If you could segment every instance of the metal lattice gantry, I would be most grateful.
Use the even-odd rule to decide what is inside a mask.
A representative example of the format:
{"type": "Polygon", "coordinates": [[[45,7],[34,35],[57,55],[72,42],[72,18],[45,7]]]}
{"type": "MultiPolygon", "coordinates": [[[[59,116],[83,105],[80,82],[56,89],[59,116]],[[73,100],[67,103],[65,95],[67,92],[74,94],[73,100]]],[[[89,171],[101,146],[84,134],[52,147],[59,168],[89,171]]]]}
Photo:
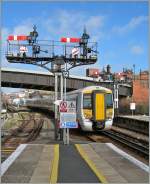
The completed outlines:
{"type": "Polygon", "coordinates": [[[21,35],[15,36],[17,35],[12,35],[8,36],[7,43],[7,48],[6,57],[8,61],[8,62],[15,63],[20,63],[37,65],[42,67],[48,70],[53,72],[58,71],[56,72],[63,71],[69,71],[71,68],[79,66],[84,65],[94,64],[97,60],[97,43],[95,42],[90,42],[88,41],[90,37],[89,36],[86,32],[85,28],[83,34],[80,38],[61,38],[60,41],[46,40],[37,40],[38,34],[37,30],[35,25],[32,32],[31,31],[29,35],[21,35]]]}
{"type": "MultiPolygon", "coordinates": [[[[66,78],[69,74],[70,69],[78,66],[85,65],[94,64],[97,60],[97,43],[93,43],[88,41],[90,37],[86,32],[85,27],[81,38],[61,38],[60,41],[46,40],[37,40],[38,34],[37,30],[35,25],[32,32],[28,36],[24,35],[12,35],[8,36],[7,43],[8,43],[7,48],[6,59],[7,57],[8,62],[15,63],[20,63],[37,65],[46,69],[51,72],[55,73],[55,102],[58,100],[66,100],[66,78]],[[57,95],[60,90],[60,96],[57,95]]],[[[59,119],[58,111],[58,107],[55,103],[55,140],[59,139],[58,138],[58,134],[60,133],[60,140],[64,139],[64,144],[69,144],[69,129],[66,129],[58,131],[58,125],[59,119]]]]}

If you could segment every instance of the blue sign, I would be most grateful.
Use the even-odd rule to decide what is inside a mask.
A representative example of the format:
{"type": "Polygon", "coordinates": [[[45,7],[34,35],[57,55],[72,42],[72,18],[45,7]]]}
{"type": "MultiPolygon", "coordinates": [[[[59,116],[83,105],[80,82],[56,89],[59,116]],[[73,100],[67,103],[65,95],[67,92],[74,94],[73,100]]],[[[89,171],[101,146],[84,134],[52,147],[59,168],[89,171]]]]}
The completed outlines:
{"type": "Polygon", "coordinates": [[[78,128],[78,123],[76,122],[64,122],[60,123],[60,128],[78,128]]]}

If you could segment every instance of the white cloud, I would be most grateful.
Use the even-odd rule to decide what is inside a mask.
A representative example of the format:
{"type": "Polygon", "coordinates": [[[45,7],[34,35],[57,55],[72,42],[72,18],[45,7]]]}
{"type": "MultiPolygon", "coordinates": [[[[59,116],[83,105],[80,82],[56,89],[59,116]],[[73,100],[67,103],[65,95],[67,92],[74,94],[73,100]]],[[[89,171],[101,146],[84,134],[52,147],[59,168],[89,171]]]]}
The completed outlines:
{"type": "Polygon", "coordinates": [[[28,35],[32,29],[33,25],[32,23],[32,19],[27,19],[25,20],[13,28],[11,28],[3,27],[2,30],[1,34],[2,36],[2,40],[1,55],[2,53],[1,60],[1,66],[4,67],[8,67],[12,65],[12,64],[8,62],[5,55],[7,50],[7,40],[6,42],[8,35],[28,35]]]}
{"type": "Polygon", "coordinates": [[[135,54],[136,55],[141,55],[143,52],[143,48],[139,45],[135,45],[131,47],[131,53],[135,54]]]}
{"type": "MultiPolygon", "coordinates": [[[[105,34],[102,30],[105,24],[105,19],[106,17],[102,15],[88,15],[88,17],[86,12],[66,11],[67,10],[60,9],[50,16],[48,15],[42,15],[36,18],[29,18],[20,22],[14,27],[8,29],[4,28],[3,40],[4,40],[5,47],[3,47],[3,52],[4,54],[4,49],[6,52],[6,40],[8,35],[27,35],[33,30],[32,28],[34,24],[37,25],[37,30],[39,33],[39,39],[48,40],[60,40],[61,37],[80,37],[82,34],[84,26],[86,26],[88,34],[90,35],[90,41],[95,41],[99,42],[100,39],[104,38],[104,34],[105,34]]],[[[3,60],[2,64],[3,66],[10,65],[5,58],[5,55],[3,54],[3,60]]]]}
{"type": "Polygon", "coordinates": [[[4,27],[3,27],[1,31],[2,40],[2,44],[3,46],[7,44],[6,39],[7,41],[7,37],[10,33],[10,30],[8,28],[4,27]]]}
{"type": "Polygon", "coordinates": [[[13,35],[28,35],[32,29],[33,25],[31,24],[32,25],[24,24],[23,25],[19,25],[15,27],[13,31],[13,35]]]}
{"type": "Polygon", "coordinates": [[[114,26],[112,29],[112,31],[119,34],[123,34],[128,32],[134,29],[144,22],[148,20],[148,17],[146,16],[136,16],[138,17],[133,17],[128,23],[122,26],[114,26]]]}
{"type": "Polygon", "coordinates": [[[0,58],[1,62],[1,66],[3,67],[7,67],[9,64],[5,56],[7,45],[7,40],[6,42],[7,38],[7,37],[10,33],[10,30],[8,28],[4,27],[3,27],[1,31],[2,40],[1,44],[2,42],[1,49],[1,57],[0,58]]]}
{"type": "Polygon", "coordinates": [[[105,17],[103,15],[93,16],[88,16],[82,12],[70,11],[69,12],[65,10],[58,10],[56,13],[56,15],[50,17],[43,21],[42,24],[49,33],[50,36],[54,38],[58,38],[62,36],[70,37],[73,36],[81,36],[84,26],[86,26],[87,30],[87,31],[91,36],[91,38],[96,34],[99,39],[102,37],[101,29],[104,25],[105,21],[105,17]],[[57,14],[57,18],[56,16],[57,14]]]}
{"type": "Polygon", "coordinates": [[[104,32],[101,31],[105,23],[105,19],[106,17],[102,15],[95,15],[87,16],[87,14],[83,12],[70,11],[62,10],[57,10],[56,12],[49,17],[50,16],[39,16],[37,19],[29,18],[21,22],[9,31],[9,34],[16,35],[25,34],[25,35],[29,34],[32,30],[33,24],[37,24],[37,31],[40,30],[39,34],[42,39],[45,39],[58,40],[63,36],[70,37],[72,36],[77,37],[82,35],[83,29],[85,25],[87,29],[87,31],[91,37],[92,38],[100,39],[100,38],[104,37],[104,32]]]}
{"type": "Polygon", "coordinates": [[[87,21],[86,23],[87,27],[94,29],[101,28],[104,24],[105,17],[103,16],[91,16],[87,21]]]}

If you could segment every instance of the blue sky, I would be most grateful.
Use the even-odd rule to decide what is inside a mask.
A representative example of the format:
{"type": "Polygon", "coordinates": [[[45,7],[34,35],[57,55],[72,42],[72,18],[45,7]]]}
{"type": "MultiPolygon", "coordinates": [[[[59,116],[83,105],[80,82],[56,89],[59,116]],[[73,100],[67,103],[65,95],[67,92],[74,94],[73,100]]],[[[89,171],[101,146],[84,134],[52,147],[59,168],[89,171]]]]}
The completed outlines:
{"type": "MultiPolygon", "coordinates": [[[[78,3],[68,2],[59,3],[51,2],[38,2],[34,3],[28,2],[2,2],[2,40],[3,47],[2,53],[3,55],[2,66],[7,67],[36,70],[44,70],[35,66],[19,64],[11,64],[6,61],[4,53],[5,53],[6,43],[5,41],[8,35],[13,34],[28,34],[32,29],[33,24],[37,24],[39,35],[39,39],[50,39],[59,40],[62,36],[75,37],[81,36],[85,24],[87,28],[87,32],[91,35],[91,41],[96,40],[98,43],[98,48],[99,54],[97,64],[89,66],[93,68],[95,67],[101,69],[108,64],[110,64],[113,72],[121,72],[123,67],[132,68],[134,63],[136,72],[140,72],[140,69],[144,70],[148,70],[148,3],[144,2],[98,2],[95,3],[91,2],[76,2],[78,3]]],[[[72,75],[85,75],[85,69],[89,67],[85,66],[70,70],[72,75]]]]}

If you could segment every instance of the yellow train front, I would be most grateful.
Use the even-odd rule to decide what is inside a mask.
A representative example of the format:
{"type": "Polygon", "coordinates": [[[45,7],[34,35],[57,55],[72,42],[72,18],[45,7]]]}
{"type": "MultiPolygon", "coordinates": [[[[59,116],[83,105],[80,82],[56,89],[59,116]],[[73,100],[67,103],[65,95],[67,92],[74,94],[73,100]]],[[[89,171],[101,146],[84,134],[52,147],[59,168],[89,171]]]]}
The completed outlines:
{"type": "Polygon", "coordinates": [[[76,100],[77,108],[77,120],[81,129],[84,131],[95,131],[107,129],[110,129],[112,125],[113,121],[114,113],[113,102],[113,98],[112,91],[109,89],[99,86],[92,86],[71,92],[67,94],[67,100],[76,100]]]}

